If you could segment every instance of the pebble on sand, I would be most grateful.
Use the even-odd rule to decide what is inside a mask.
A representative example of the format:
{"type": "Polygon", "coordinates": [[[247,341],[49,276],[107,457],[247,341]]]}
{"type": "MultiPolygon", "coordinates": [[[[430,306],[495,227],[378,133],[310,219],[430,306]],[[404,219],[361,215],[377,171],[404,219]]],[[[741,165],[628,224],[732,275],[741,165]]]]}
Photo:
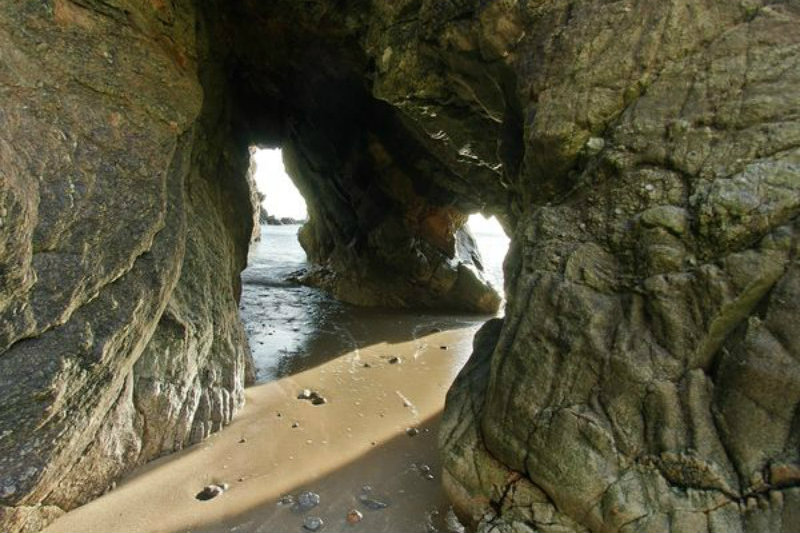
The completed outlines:
{"type": "Polygon", "coordinates": [[[320,496],[316,493],[310,491],[306,491],[301,493],[297,496],[295,506],[292,508],[296,511],[300,512],[304,512],[309,510],[317,506],[320,502],[320,496]]]}
{"type": "Polygon", "coordinates": [[[297,399],[304,400],[310,400],[313,405],[321,405],[327,403],[327,399],[318,392],[308,389],[304,389],[298,394],[297,399]]]}
{"type": "Polygon", "coordinates": [[[379,510],[387,508],[389,504],[383,501],[373,498],[366,494],[362,494],[359,496],[359,500],[368,510],[379,510]]]}
{"type": "Polygon", "coordinates": [[[355,524],[359,522],[363,519],[363,514],[359,511],[355,509],[352,509],[347,513],[346,518],[347,522],[351,524],[355,524]]]}
{"type": "Polygon", "coordinates": [[[313,393],[311,400],[312,405],[322,405],[326,403],[327,403],[327,399],[317,393],[313,393]]]}
{"type": "Polygon", "coordinates": [[[292,505],[296,502],[293,496],[289,494],[286,495],[282,496],[278,501],[278,505],[283,506],[287,506],[292,505]]]}
{"type": "Polygon", "coordinates": [[[419,430],[417,428],[413,427],[410,427],[406,429],[406,434],[411,437],[413,437],[419,434],[419,430]]]}
{"type": "Polygon", "coordinates": [[[303,389],[299,393],[298,392],[297,399],[306,400],[311,399],[312,395],[312,391],[309,389],[303,389]]]}
{"type": "Polygon", "coordinates": [[[319,517],[309,516],[304,519],[303,528],[309,531],[314,532],[321,530],[324,525],[324,521],[319,517]]]}
{"type": "Polygon", "coordinates": [[[402,359],[396,356],[392,356],[392,357],[388,359],[389,364],[397,364],[401,363],[402,359]]]}
{"type": "Polygon", "coordinates": [[[195,496],[197,500],[204,501],[210,500],[222,494],[228,488],[227,484],[217,485],[219,484],[212,484],[206,486],[195,496]]]}

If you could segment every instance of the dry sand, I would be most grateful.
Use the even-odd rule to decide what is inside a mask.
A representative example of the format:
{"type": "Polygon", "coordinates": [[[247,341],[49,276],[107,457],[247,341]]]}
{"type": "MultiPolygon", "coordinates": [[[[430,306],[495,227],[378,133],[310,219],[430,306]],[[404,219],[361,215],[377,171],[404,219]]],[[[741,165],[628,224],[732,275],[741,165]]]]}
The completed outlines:
{"type": "Polygon", "coordinates": [[[471,352],[471,342],[478,323],[420,335],[391,344],[379,343],[347,352],[313,368],[247,390],[247,405],[228,428],[202,443],[141,468],[100,499],[71,512],[52,524],[46,532],[181,532],[185,531],[300,532],[305,516],[320,516],[325,522],[324,532],[347,531],[412,533],[440,527],[447,506],[440,487],[440,464],[436,454],[436,430],[446,391],[471,352]],[[276,504],[281,496],[311,490],[320,494],[321,504],[305,514],[276,504]],[[229,491],[209,501],[198,501],[194,496],[208,483],[228,483],[229,491]],[[370,511],[358,499],[364,485],[371,485],[374,498],[390,504],[386,509],[370,511]],[[320,392],[329,402],[318,406],[296,398],[305,387],[320,392]],[[359,524],[350,525],[344,520],[349,509],[358,509],[365,516],[359,524]],[[430,465],[435,479],[426,479],[420,465],[430,465]],[[412,438],[405,433],[408,427],[419,427],[420,433],[412,438]],[[390,364],[389,358],[400,357],[400,363],[390,364]]]}

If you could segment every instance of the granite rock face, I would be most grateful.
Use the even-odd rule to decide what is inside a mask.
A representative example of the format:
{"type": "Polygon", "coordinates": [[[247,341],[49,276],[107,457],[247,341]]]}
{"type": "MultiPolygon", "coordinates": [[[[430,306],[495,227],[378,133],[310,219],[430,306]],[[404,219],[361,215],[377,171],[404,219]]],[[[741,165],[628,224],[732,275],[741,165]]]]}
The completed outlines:
{"type": "Polygon", "coordinates": [[[506,263],[507,315],[491,356],[478,349],[470,366],[484,369],[462,372],[449,396],[441,442],[445,455],[445,484],[461,515],[480,531],[790,531],[800,526],[800,343],[788,332],[798,326],[798,239],[800,228],[800,92],[796,90],[800,69],[791,57],[800,49],[797,6],[736,3],[543,3],[532,5],[497,3],[450,27],[455,34],[487,39],[484,27],[516,28],[519,35],[503,60],[515,70],[524,126],[524,151],[514,183],[519,199],[510,255],[506,263]]]}
{"type": "Polygon", "coordinates": [[[194,442],[225,425],[241,402],[250,362],[236,307],[257,198],[246,178],[249,146],[283,146],[290,173],[309,203],[310,219],[300,238],[315,266],[307,279],[350,301],[372,305],[418,305],[492,311],[498,300],[480,276],[480,259],[462,228],[467,212],[496,214],[513,239],[506,264],[506,317],[488,324],[476,339],[475,353],[449,393],[441,437],[445,461],[444,484],[460,516],[480,531],[794,531],[800,523],[800,345],[794,334],[800,314],[800,128],[799,7],[791,1],[623,2],[389,0],[332,2],[50,0],[0,5],[0,363],[0,530],[35,530],[58,514],[101,493],[114,478],[147,459],[194,442]]]}
{"type": "Polygon", "coordinates": [[[199,18],[190,5],[130,2],[57,2],[5,3],[0,8],[0,93],[4,102],[0,114],[0,189],[2,246],[0,260],[0,530],[35,531],[61,513],[102,493],[112,481],[135,465],[194,442],[226,423],[243,401],[243,390],[250,356],[238,316],[239,272],[244,266],[252,225],[251,193],[246,180],[247,152],[232,151],[231,110],[212,96],[220,76],[212,72],[218,60],[202,47],[207,39],[194,31],[199,18]]]}

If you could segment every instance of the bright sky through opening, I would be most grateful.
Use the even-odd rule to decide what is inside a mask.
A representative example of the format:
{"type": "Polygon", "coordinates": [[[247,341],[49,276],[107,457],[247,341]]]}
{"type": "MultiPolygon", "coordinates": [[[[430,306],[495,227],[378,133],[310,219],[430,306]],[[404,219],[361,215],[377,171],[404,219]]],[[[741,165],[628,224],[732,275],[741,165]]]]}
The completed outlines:
{"type": "MultiPolygon", "coordinates": [[[[255,177],[258,189],[266,196],[263,204],[268,213],[278,218],[287,217],[298,219],[307,219],[307,209],[305,201],[286,172],[283,163],[281,149],[257,149],[253,156],[253,161],[256,166],[255,177]]],[[[468,225],[472,233],[497,236],[504,240],[505,236],[499,222],[493,217],[486,218],[480,214],[474,214],[469,217],[468,225]]]]}
{"type": "Polygon", "coordinates": [[[285,170],[280,149],[257,149],[251,161],[256,165],[254,174],[258,190],[266,196],[262,204],[269,214],[279,218],[288,217],[300,220],[307,218],[307,209],[305,201],[285,170]]]}

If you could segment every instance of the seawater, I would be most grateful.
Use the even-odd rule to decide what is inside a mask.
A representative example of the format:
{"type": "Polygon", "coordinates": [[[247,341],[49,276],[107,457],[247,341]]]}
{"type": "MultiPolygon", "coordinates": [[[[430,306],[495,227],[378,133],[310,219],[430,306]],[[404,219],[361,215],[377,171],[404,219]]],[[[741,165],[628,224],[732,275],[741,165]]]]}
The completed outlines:
{"type": "MultiPolygon", "coordinates": [[[[450,313],[362,308],[338,302],[321,290],[297,285],[285,280],[293,273],[308,266],[305,254],[297,240],[298,225],[272,226],[264,224],[261,228],[261,240],[251,246],[247,268],[242,274],[243,288],[240,309],[255,364],[257,382],[262,383],[297,373],[326,362],[344,353],[382,342],[399,342],[417,338],[436,328],[445,330],[470,326],[478,327],[489,317],[477,315],[454,315],[450,313]]],[[[477,231],[474,235],[481,253],[486,278],[502,293],[502,265],[508,246],[506,235],[477,231]]]]}

